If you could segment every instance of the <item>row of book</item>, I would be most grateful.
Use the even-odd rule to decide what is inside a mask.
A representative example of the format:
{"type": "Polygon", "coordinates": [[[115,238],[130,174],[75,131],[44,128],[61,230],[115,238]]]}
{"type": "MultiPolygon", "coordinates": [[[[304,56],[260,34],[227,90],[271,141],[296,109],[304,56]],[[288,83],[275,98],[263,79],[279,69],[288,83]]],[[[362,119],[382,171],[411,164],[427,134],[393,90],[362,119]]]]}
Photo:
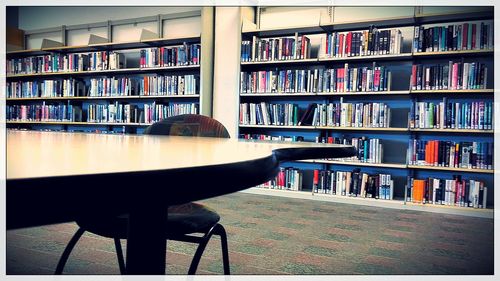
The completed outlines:
{"type": "Polygon", "coordinates": [[[311,46],[310,39],[306,36],[297,34],[293,37],[268,38],[264,39],[253,36],[252,40],[243,40],[241,46],[241,61],[245,62],[252,61],[274,61],[283,60],[306,59],[310,58],[311,50],[311,46]]]}
{"type": "Polygon", "coordinates": [[[136,105],[117,102],[113,103],[107,104],[106,105],[100,104],[87,104],[87,115],[86,122],[101,123],[136,123],[140,122],[140,109],[136,105]]]}
{"type": "Polygon", "coordinates": [[[487,102],[483,101],[475,102],[448,102],[446,96],[442,102],[437,103],[429,102],[415,102],[412,106],[410,111],[409,126],[410,128],[457,129],[492,130],[493,112],[493,102],[487,102]]]}
{"type": "Polygon", "coordinates": [[[35,74],[40,73],[63,72],[92,71],[120,69],[126,67],[126,61],[122,53],[111,51],[101,51],[99,52],[66,54],[54,53],[40,56],[36,56],[21,58],[16,58],[7,60],[6,71],[7,69],[7,75],[22,74],[35,74]]]}
{"type": "Polygon", "coordinates": [[[181,104],[175,103],[160,103],[154,102],[151,104],[144,104],[144,117],[145,123],[150,123],[157,122],[163,119],[173,116],[184,114],[199,114],[199,105],[196,103],[185,103],[181,104]]]}
{"type": "Polygon", "coordinates": [[[393,200],[394,188],[394,184],[390,174],[374,174],[362,173],[359,168],[355,168],[352,172],[350,171],[313,170],[313,193],[320,193],[345,196],[367,198],[372,198],[389,200],[393,200]]]}
{"type": "Polygon", "coordinates": [[[36,105],[7,105],[6,112],[6,119],[10,121],[69,121],[78,122],[82,120],[82,110],[80,106],[76,106],[69,104],[48,105],[44,103],[36,105]]]}
{"type": "Polygon", "coordinates": [[[435,26],[430,27],[418,26],[415,27],[413,46],[414,52],[428,52],[451,51],[470,50],[489,49],[493,50],[493,22],[479,22],[475,23],[469,22],[465,23],[435,26]]]}
{"type": "Polygon", "coordinates": [[[427,65],[419,64],[412,65],[412,70],[410,82],[410,89],[415,90],[455,90],[478,89],[487,89],[487,83],[488,69],[484,63],[474,62],[470,63],[449,61],[448,64],[427,65]]]}
{"type": "Polygon", "coordinates": [[[23,81],[7,82],[6,92],[7,98],[24,98],[47,97],[66,97],[81,96],[85,91],[85,86],[82,81],[73,79],[65,79],[63,80],[55,80],[33,81],[23,81]]]}
{"type": "Polygon", "coordinates": [[[155,75],[151,76],[145,76],[141,78],[120,77],[104,78],[96,78],[90,79],[90,85],[88,93],[88,96],[93,97],[122,96],[130,96],[135,95],[144,96],[157,95],[162,96],[193,95],[197,93],[199,80],[197,76],[193,75],[155,75]]]}
{"type": "Polygon", "coordinates": [[[184,43],[179,46],[173,46],[141,49],[140,54],[140,59],[139,63],[141,68],[154,67],[181,66],[190,65],[200,65],[200,53],[201,51],[200,44],[192,44],[184,43]]]}
{"type": "Polygon", "coordinates": [[[7,105],[6,115],[6,119],[10,121],[64,121],[81,122],[83,121],[95,123],[151,123],[156,122],[171,116],[183,114],[198,114],[198,104],[188,104],[166,103],[159,104],[155,102],[151,104],[145,104],[143,108],[133,104],[118,102],[107,104],[87,104],[83,111],[81,106],[77,106],[69,104],[61,104],[53,105],[44,103],[36,105],[7,105]]]}
{"type": "MultiPolygon", "coordinates": [[[[383,147],[378,138],[369,138],[365,136],[348,138],[344,137],[322,137],[318,136],[314,139],[316,143],[326,143],[350,145],[354,146],[357,152],[355,156],[346,158],[334,159],[333,160],[352,162],[375,163],[382,163],[383,147]]],[[[274,136],[263,134],[240,134],[239,139],[255,140],[299,142],[305,141],[303,136],[274,136]]]]}
{"type": "Polygon", "coordinates": [[[383,91],[390,91],[391,87],[391,73],[387,67],[383,66],[377,66],[374,62],[372,67],[350,67],[347,63],[341,68],[324,69],[292,70],[293,69],[246,72],[241,72],[240,77],[240,93],[295,93],[348,92],[383,91]]]}
{"type": "Polygon", "coordinates": [[[461,175],[453,175],[453,179],[446,179],[432,178],[422,179],[410,178],[407,187],[407,195],[406,200],[410,202],[464,207],[481,208],[486,208],[487,204],[487,187],[483,181],[473,180],[464,180],[461,175]]]}
{"type": "Polygon", "coordinates": [[[488,142],[464,141],[460,142],[439,140],[426,140],[410,139],[409,143],[407,159],[409,165],[428,166],[473,169],[493,169],[493,142],[488,142]]]}
{"type": "Polygon", "coordinates": [[[167,75],[159,76],[145,76],[140,80],[139,87],[139,95],[143,95],[147,96],[152,95],[165,95],[169,96],[174,95],[194,95],[198,94],[199,86],[199,77],[195,75],[167,75]]]}
{"type": "Polygon", "coordinates": [[[244,103],[240,104],[240,124],[245,125],[259,125],[310,126],[351,127],[367,127],[386,128],[390,126],[390,109],[385,103],[335,103],[321,104],[311,103],[301,115],[297,104],[286,103],[282,104],[262,103],[244,103]]]}
{"type": "Polygon", "coordinates": [[[304,125],[338,127],[362,127],[385,128],[390,127],[391,113],[390,109],[387,104],[381,103],[345,103],[341,101],[337,103],[319,104],[310,104],[302,116],[297,125],[299,126],[304,125]]]}
{"type": "Polygon", "coordinates": [[[402,52],[403,44],[403,37],[400,29],[380,30],[372,25],[366,30],[355,32],[339,32],[329,33],[326,35],[324,55],[329,58],[334,57],[348,57],[392,54],[399,54],[402,52]]]}
{"type": "Polygon", "coordinates": [[[302,171],[296,168],[290,167],[280,167],[280,171],[276,177],[266,182],[259,185],[258,187],[270,189],[288,190],[297,191],[301,191],[303,183],[302,184],[303,176],[302,171]]]}

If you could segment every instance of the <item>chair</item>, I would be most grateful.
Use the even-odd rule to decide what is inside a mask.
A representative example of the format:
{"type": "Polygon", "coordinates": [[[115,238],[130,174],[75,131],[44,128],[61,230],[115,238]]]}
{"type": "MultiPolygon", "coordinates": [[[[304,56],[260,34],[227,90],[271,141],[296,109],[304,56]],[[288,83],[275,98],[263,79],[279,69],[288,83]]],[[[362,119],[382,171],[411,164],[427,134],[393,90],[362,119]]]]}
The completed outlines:
{"type": "MultiPolygon", "coordinates": [[[[221,239],[222,254],[224,274],[230,275],[227,236],[224,227],[219,223],[220,217],[216,212],[198,203],[189,203],[169,207],[167,223],[168,231],[165,235],[166,239],[199,244],[188,271],[189,275],[195,274],[202,255],[212,235],[219,235],[221,239]],[[192,235],[200,232],[203,236],[192,235]]],[[[114,239],[114,241],[121,275],[127,272],[120,240],[127,238],[128,214],[123,216],[82,218],[76,220],[79,228],[69,242],[64,251],[57,265],[55,274],[61,274],[72,250],[82,235],[86,231],[102,236],[114,239]]],[[[164,135],[229,138],[229,134],[224,126],[216,120],[202,115],[187,114],[167,118],[148,127],[144,133],[154,135],[164,135]]]]}

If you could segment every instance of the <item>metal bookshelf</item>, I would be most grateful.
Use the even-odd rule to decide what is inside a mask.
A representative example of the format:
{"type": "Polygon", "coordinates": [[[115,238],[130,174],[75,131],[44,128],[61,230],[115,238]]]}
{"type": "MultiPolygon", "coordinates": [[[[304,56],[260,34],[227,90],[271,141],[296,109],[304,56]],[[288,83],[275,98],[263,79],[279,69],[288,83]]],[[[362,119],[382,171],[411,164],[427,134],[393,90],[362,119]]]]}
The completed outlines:
{"type": "MultiPolygon", "coordinates": [[[[116,101],[129,101],[140,106],[146,102],[161,101],[167,101],[183,103],[189,102],[198,104],[199,114],[211,116],[212,112],[212,101],[214,30],[214,17],[215,11],[213,7],[203,7],[199,10],[179,13],[127,19],[122,20],[56,27],[52,28],[26,31],[25,35],[42,34],[49,32],[62,32],[62,42],[47,40],[48,44],[42,44],[42,48],[8,52],[6,55],[7,59],[19,58],[57,53],[63,54],[105,51],[116,51],[127,50],[123,53],[138,52],[143,48],[170,46],[177,46],[185,44],[201,44],[199,64],[157,67],[139,67],[138,61],[130,62],[128,68],[87,71],[73,71],[6,75],[7,82],[17,81],[22,82],[34,80],[39,81],[46,79],[64,79],[72,77],[84,80],[94,77],[133,76],[141,77],[150,74],[162,74],[175,75],[194,74],[199,75],[198,94],[192,95],[163,95],[101,96],[44,97],[6,98],[7,104],[37,104],[43,102],[61,102],[74,103],[83,107],[87,101],[109,102],[116,101]],[[113,38],[112,27],[116,25],[139,22],[156,22],[158,27],[157,33],[143,29],[139,40],[123,42],[112,42],[113,38]],[[192,35],[171,37],[163,32],[163,20],[191,17],[199,18],[201,29],[192,35]],[[102,27],[108,29],[107,38],[91,34],[88,45],[67,46],[66,32],[70,30],[88,29],[89,25],[102,27]]],[[[142,123],[106,123],[55,121],[6,121],[7,127],[20,128],[40,128],[40,125],[47,125],[62,126],[65,130],[74,125],[83,126],[116,126],[141,127],[151,125],[142,123]]],[[[127,133],[139,133],[137,129],[127,130],[127,133]]],[[[136,56],[132,55],[135,61],[136,56]]]]}
{"type": "MultiPolygon", "coordinates": [[[[243,22],[242,37],[251,40],[253,36],[260,37],[285,37],[297,34],[304,35],[312,35],[339,32],[366,30],[370,25],[374,25],[378,28],[409,28],[413,30],[417,26],[437,23],[460,22],[475,20],[493,20],[493,12],[475,11],[468,13],[455,13],[424,15],[416,8],[415,15],[407,17],[393,17],[364,21],[342,22],[321,22],[313,26],[292,26],[284,28],[265,29],[243,22]]],[[[406,63],[447,59],[467,58],[472,59],[487,57],[492,59],[495,51],[489,49],[431,52],[414,52],[412,48],[400,54],[341,57],[324,57],[318,53],[318,57],[305,60],[276,61],[266,62],[241,62],[241,71],[255,71],[269,66],[284,67],[288,66],[293,67],[328,67],[330,63],[366,63],[374,61],[388,64],[395,63],[406,63]]],[[[288,101],[302,101],[308,98],[323,98],[322,102],[328,102],[328,98],[341,97],[385,98],[400,100],[407,100],[421,97],[422,99],[440,97],[476,99],[481,98],[492,98],[495,91],[491,89],[447,90],[413,90],[396,88],[389,91],[376,92],[286,93],[239,93],[240,100],[263,100],[276,99],[281,97],[288,101]]],[[[392,134],[385,137],[378,137],[382,140],[390,140],[394,137],[398,138],[408,138],[445,133],[460,137],[469,134],[473,137],[487,138],[491,142],[494,130],[452,129],[415,129],[403,127],[377,128],[306,126],[239,125],[240,133],[255,133],[257,129],[262,131],[285,130],[289,135],[291,131],[297,130],[297,134],[302,134],[303,129],[323,135],[322,133],[365,132],[371,135],[392,134]]],[[[489,209],[476,209],[453,206],[447,206],[428,204],[418,204],[396,200],[376,200],[319,194],[310,195],[312,192],[276,190],[272,190],[261,188],[254,188],[247,192],[252,193],[330,201],[334,202],[381,206],[402,209],[407,209],[485,217],[493,217],[493,211],[489,209]]],[[[344,160],[306,160],[298,162],[304,164],[317,164],[326,169],[331,165],[341,165],[359,167],[363,167],[367,169],[390,169],[401,171],[406,171],[407,176],[421,177],[427,171],[440,173],[441,178],[450,178],[451,173],[491,176],[494,170],[456,168],[410,165],[399,163],[368,163],[344,160]]],[[[396,187],[406,192],[406,186],[396,187]]],[[[402,157],[406,159],[406,153],[402,157]]]]}

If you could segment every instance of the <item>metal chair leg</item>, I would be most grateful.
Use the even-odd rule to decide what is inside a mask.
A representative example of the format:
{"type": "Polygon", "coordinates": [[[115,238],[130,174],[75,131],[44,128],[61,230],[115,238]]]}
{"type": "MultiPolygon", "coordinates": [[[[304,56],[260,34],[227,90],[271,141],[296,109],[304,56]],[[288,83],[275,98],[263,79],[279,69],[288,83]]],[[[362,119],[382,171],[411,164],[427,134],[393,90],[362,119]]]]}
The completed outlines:
{"type": "Polygon", "coordinates": [[[126,275],[126,268],[124,260],[123,253],[120,241],[120,239],[116,238],[114,238],[114,240],[116,251],[119,266],[120,274],[124,275],[125,273],[126,275]]]}
{"type": "Polygon", "coordinates": [[[65,265],[74,247],[81,237],[85,231],[83,228],[79,228],[73,236],[66,247],[58,263],[54,274],[57,275],[61,275],[63,271],[65,265]]]}
{"type": "Polygon", "coordinates": [[[221,241],[223,254],[223,258],[224,274],[229,274],[229,262],[227,242],[227,237],[224,228],[218,223],[212,227],[203,237],[196,251],[189,269],[188,271],[188,275],[194,275],[196,271],[200,261],[202,255],[212,235],[216,234],[221,236],[221,241]]]}
{"type": "Polygon", "coordinates": [[[219,224],[217,224],[218,226],[215,234],[219,235],[221,239],[221,244],[222,256],[224,272],[225,275],[230,275],[230,267],[228,249],[227,235],[225,230],[223,226],[219,224]]]}

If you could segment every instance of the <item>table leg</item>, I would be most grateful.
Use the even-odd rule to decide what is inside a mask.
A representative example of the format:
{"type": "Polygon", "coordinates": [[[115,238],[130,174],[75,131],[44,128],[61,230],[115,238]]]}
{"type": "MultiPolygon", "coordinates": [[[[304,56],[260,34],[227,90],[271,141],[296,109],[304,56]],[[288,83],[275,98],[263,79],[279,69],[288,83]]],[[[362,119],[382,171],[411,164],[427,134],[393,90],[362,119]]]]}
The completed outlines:
{"type": "Polygon", "coordinates": [[[165,275],[166,251],[166,240],[165,236],[167,217],[167,209],[155,210],[145,207],[140,210],[135,210],[129,214],[129,225],[127,242],[126,269],[127,274],[148,274],[165,275]]]}

